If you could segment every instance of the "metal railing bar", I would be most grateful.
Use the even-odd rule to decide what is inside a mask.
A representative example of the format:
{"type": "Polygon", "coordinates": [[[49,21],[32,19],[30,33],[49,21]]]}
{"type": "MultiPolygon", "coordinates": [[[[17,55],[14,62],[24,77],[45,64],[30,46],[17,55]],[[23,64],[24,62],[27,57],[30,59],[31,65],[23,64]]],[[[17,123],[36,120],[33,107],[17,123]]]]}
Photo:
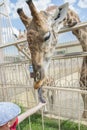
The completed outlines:
{"type": "Polygon", "coordinates": [[[58,46],[57,46],[55,51],[57,51],[59,49],[71,47],[80,46],[82,45],[78,42],[80,41],[76,41],[74,42],[69,42],[62,44],[58,44],[58,46]]]}
{"type": "MultiPolygon", "coordinates": [[[[78,89],[73,88],[75,89],[71,88],[66,88],[62,87],[62,89],[60,85],[60,87],[53,87],[47,86],[43,86],[43,89],[51,90],[64,91],[68,91],[72,92],[70,91],[75,92],[82,94],[87,94],[87,91],[86,90],[78,89]]],[[[25,87],[19,86],[21,87],[18,86],[16,87],[15,87],[15,89],[22,88],[26,89],[26,88],[30,89],[34,89],[34,88],[27,86],[29,87],[25,87]]],[[[14,87],[7,87],[10,88],[14,88],[14,87]]],[[[4,89],[6,88],[5,86],[4,89]]],[[[1,87],[0,89],[2,89],[1,87]]]]}
{"type": "Polygon", "coordinates": [[[80,22],[82,23],[78,23],[78,24],[74,26],[69,28],[70,27],[63,28],[58,32],[61,33],[62,33],[71,31],[85,27],[87,27],[87,22],[80,22]]]}
{"type": "Polygon", "coordinates": [[[73,88],[75,89],[71,88],[63,88],[62,86],[62,89],[60,85],[60,87],[56,87],[44,86],[44,89],[53,90],[55,90],[60,91],[58,90],[63,91],[68,91],[77,92],[81,94],[84,94],[82,93],[87,94],[87,91],[85,90],[77,89],[73,88]]]}
{"type": "Polygon", "coordinates": [[[25,38],[21,40],[16,40],[16,41],[9,44],[10,43],[6,43],[6,44],[0,46],[0,49],[11,46],[16,45],[18,44],[27,42],[27,40],[25,38]]]}
{"type": "MultiPolygon", "coordinates": [[[[76,58],[87,56],[87,52],[72,52],[74,53],[61,54],[62,55],[53,56],[52,59],[53,60],[63,59],[76,58]]],[[[12,64],[10,65],[15,64],[28,63],[32,61],[28,59],[29,60],[25,60],[12,62],[8,63],[10,62],[5,63],[1,63],[0,66],[7,65],[8,65],[12,64]]]]}
{"type": "Polygon", "coordinates": [[[87,56],[87,52],[73,52],[75,53],[71,53],[63,54],[52,57],[52,59],[56,59],[54,60],[58,59],[56,60],[60,59],[64,59],[75,58],[87,56]]]}

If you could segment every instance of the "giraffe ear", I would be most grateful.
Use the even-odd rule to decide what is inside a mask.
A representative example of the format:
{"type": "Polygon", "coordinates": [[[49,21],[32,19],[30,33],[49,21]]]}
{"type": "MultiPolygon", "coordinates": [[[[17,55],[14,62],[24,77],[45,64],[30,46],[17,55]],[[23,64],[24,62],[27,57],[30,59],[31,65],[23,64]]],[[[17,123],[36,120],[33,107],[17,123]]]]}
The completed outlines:
{"type": "Polygon", "coordinates": [[[62,22],[65,18],[67,14],[69,6],[69,4],[67,3],[64,4],[58,7],[57,8],[54,14],[53,19],[54,23],[58,22],[56,23],[58,23],[62,22]]]}
{"type": "Polygon", "coordinates": [[[69,4],[67,3],[64,4],[58,7],[57,8],[53,16],[52,20],[52,24],[53,28],[55,28],[57,32],[59,32],[57,31],[61,28],[61,24],[63,27],[63,22],[67,15],[68,10],[69,6],[69,4]]]}

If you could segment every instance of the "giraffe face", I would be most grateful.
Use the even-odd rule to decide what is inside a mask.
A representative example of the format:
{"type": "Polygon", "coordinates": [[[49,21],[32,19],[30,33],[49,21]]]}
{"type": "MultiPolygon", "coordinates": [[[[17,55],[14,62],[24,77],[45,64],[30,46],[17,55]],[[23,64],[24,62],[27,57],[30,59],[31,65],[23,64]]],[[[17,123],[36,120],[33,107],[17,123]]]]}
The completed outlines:
{"type": "Polygon", "coordinates": [[[74,10],[69,9],[67,15],[65,19],[64,25],[70,27],[72,27],[75,26],[78,22],[79,24],[80,20],[77,14],[75,13],[77,12],[72,11],[74,10]]]}
{"type": "Polygon", "coordinates": [[[46,72],[50,59],[50,56],[51,58],[53,48],[51,44],[52,43],[52,39],[54,39],[54,37],[51,31],[51,28],[48,23],[47,19],[48,18],[44,16],[46,15],[41,15],[42,20],[40,24],[41,25],[38,25],[39,23],[37,25],[36,20],[35,22],[33,18],[32,20],[28,27],[27,28],[27,39],[31,54],[32,63],[34,72],[34,79],[35,83],[34,87],[37,88],[43,84],[41,83],[45,80],[46,72]]]}
{"type": "MultiPolygon", "coordinates": [[[[42,12],[37,12],[37,11],[32,1],[33,0],[28,0],[27,3],[30,9],[32,17],[32,19],[29,19],[24,13],[22,9],[18,9],[18,13],[27,30],[27,39],[31,54],[32,63],[34,72],[34,79],[35,85],[34,83],[34,88],[36,88],[36,89],[42,86],[44,81],[45,81],[46,74],[48,66],[49,66],[50,60],[53,54],[54,49],[57,43],[57,39],[56,41],[58,35],[56,35],[60,28],[63,24],[62,22],[65,17],[67,13],[67,11],[63,11],[61,7],[60,10],[57,7],[57,11],[54,16],[51,16],[49,13],[41,11],[42,12]],[[57,28],[55,28],[55,24],[57,24],[57,28]],[[55,32],[56,29],[56,34],[55,32]]],[[[67,7],[68,9],[68,6],[67,7]]]]}

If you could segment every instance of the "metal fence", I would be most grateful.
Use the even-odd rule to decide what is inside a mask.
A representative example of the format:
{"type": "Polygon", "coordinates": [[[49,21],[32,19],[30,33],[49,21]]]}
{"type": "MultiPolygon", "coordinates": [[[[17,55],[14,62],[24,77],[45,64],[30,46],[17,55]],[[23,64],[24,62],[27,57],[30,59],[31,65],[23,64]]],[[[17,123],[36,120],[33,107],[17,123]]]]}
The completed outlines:
{"type": "MultiPolygon", "coordinates": [[[[67,120],[75,122],[79,123],[78,124],[78,128],[76,129],[80,130],[80,125],[83,124],[87,125],[87,117],[85,118],[82,117],[84,111],[87,113],[87,108],[84,109],[84,104],[82,96],[83,93],[85,96],[86,102],[87,104],[87,92],[83,87],[81,91],[80,84],[80,76],[82,64],[82,59],[87,56],[87,53],[78,53],[74,55],[74,52],[73,54],[69,54],[60,56],[53,57],[52,61],[50,65],[49,72],[49,77],[50,77],[48,81],[47,86],[43,86],[44,92],[43,94],[47,103],[43,113],[44,117],[52,118],[53,120],[53,118],[58,121],[58,126],[56,129],[60,128],[59,129],[61,130],[61,124],[62,120],[67,120]]],[[[5,63],[0,65],[0,101],[7,101],[16,102],[16,103],[21,105],[25,108],[31,108],[38,104],[38,100],[37,91],[33,89],[33,79],[30,78],[29,67],[29,62],[28,60],[26,61],[17,62],[11,63],[5,63]]],[[[45,119],[46,118],[43,118],[44,122],[45,122],[45,119]]],[[[44,129],[46,129],[45,127],[45,123],[44,124],[44,129]]],[[[38,128],[40,127],[39,125],[38,128]]]]}

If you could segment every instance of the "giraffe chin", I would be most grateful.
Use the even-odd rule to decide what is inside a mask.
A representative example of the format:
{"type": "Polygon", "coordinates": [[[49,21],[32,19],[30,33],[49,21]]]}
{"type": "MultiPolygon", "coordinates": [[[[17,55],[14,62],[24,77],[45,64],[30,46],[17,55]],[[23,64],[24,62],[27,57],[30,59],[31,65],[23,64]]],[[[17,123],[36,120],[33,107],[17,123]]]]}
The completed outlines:
{"type": "Polygon", "coordinates": [[[39,81],[34,83],[34,89],[36,89],[40,88],[43,84],[45,80],[45,78],[39,81]]]}

